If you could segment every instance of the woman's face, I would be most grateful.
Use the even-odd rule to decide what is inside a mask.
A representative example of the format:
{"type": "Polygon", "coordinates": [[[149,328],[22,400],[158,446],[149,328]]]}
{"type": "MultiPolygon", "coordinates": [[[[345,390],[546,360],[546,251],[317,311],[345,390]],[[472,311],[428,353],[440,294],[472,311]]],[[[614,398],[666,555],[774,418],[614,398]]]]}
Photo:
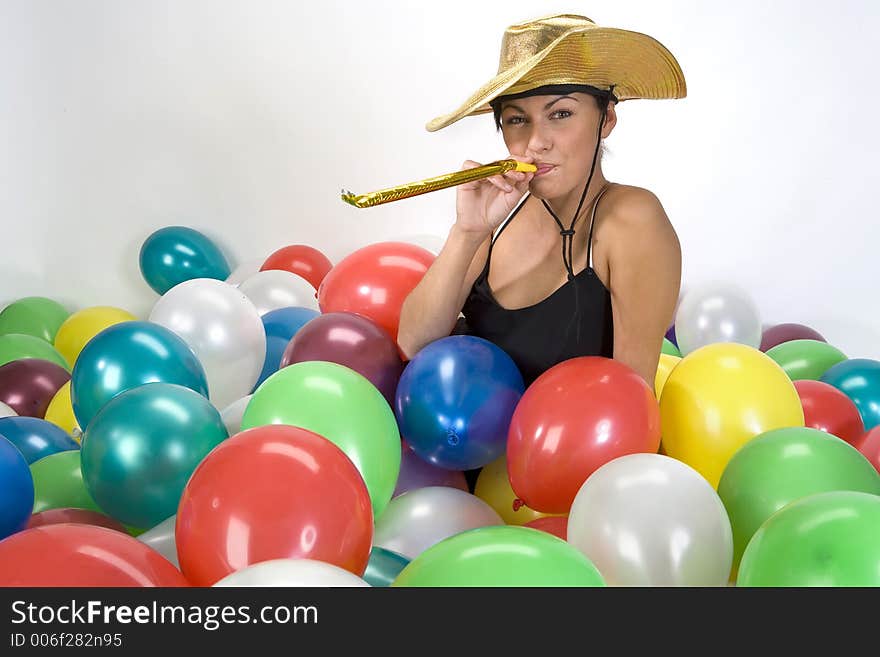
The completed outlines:
{"type": "MultiPolygon", "coordinates": [[[[576,189],[579,195],[588,176],[596,146],[598,127],[601,115],[594,98],[584,93],[576,92],[569,95],[534,96],[503,102],[501,114],[502,133],[506,145],[512,155],[523,155],[532,157],[538,171],[531,181],[530,191],[539,198],[551,199],[564,197],[576,189]]],[[[607,137],[616,122],[613,102],[609,107],[602,137],[607,137]]]]}

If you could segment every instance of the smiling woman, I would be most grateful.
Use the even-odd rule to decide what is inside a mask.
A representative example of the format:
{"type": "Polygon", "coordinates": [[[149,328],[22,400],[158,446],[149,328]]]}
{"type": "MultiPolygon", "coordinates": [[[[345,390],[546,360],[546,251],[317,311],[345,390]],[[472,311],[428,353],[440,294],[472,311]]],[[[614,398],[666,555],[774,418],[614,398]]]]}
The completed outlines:
{"type": "MultiPolygon", "coordinates": [[[[403,305],[398,341],[410,359],[426,344],[454,332],[480,336],[503,348],[519,366],[527,385],[552,366],[572,357],[594,355],[612,358],[630,366],[652,389],[664,335],[672,320],[680,289],[681,257],[679,240],[658,198],[650,190],[608,181],[602,172],[602,142],[617,125],[616,103],[633,98],[683,98],[687,92],[683,74],[673,55],[661,44],[645,34],[599,26],[584,16],[555,15],[508,27],[503,38],[499,73],[456,110],[428,123],[428,131],[439,130],[466,116],[492,112],[511,158],[536,165],[536,173],[511,172],[462,185],[457,190],[457,219],[439,256],[403,305]]],[[[479,166],[478,162],[466,161],[463,169],[479,166]]]]}

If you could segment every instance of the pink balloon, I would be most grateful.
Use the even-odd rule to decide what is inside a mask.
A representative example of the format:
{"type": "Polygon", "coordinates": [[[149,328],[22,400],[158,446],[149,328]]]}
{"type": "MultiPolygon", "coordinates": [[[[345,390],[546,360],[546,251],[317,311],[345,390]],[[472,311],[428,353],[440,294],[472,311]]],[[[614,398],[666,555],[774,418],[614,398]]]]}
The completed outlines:
{"type": "Polygon", "coordinates": [[[70,374],[58,364],[40,359],[27,358],[12,361],[0,366],[0,400],[16,411],[19,415],[43,419],[50,402],[59,389],[70,380],[70,374]]]}
{"type": "Polygon", "coordinates": [[[808,339],[827,342],[823,336],[813,329],[804,325],[796,323],[785,323],[765,328],[762,337],[762,341],[760,347],[760,351],[765,352],[774,347],[785,342],[802,339],[808,339]]]}

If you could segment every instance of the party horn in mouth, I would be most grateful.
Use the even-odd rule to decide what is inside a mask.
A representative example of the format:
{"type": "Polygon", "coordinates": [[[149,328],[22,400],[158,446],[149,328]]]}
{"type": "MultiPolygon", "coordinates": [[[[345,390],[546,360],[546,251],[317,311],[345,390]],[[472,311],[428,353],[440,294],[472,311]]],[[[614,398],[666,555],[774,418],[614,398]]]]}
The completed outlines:
{"type": "Polygon", "coordinates": [[[370,207],[435,191],[488,177],[505,173],[509,171],[534,172],[538,169],[534,165],[511,159],[506,159],[473,168],[455,172],[362,195],[357,196],[346,190],[342,190],[342,200],[358,208],[370,207]]]}

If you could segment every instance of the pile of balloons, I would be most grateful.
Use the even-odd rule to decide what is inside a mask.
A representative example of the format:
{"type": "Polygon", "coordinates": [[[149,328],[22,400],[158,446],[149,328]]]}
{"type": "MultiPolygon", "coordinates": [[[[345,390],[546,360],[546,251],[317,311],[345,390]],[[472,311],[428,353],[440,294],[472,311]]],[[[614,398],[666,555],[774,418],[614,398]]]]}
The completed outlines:
{"type": "Polygon", "coordinates": [[[573,358],[551,368],[527,387],[513,360],[494,343],[458,334],[433,341],[407,362],[396,342],[402,304],[434,261],[434,252],[408,241],[379,242],[357,250],[335,264],[311,245],[293,244],[234,269],[210,238],[188,227],[168,226],[144,240],[138,262],[144,281],[158,296],[146,318],[109,305],[70,311],[49,297],[23,297],[0,309],[0,586],[867,586],[880,585],[880,361],[850,358],[803,324],[764,325],[750,296],[734,285],[716,282],[689,290],[681,297],[651,386],[623,363],[600,357],[573,358]]]}

